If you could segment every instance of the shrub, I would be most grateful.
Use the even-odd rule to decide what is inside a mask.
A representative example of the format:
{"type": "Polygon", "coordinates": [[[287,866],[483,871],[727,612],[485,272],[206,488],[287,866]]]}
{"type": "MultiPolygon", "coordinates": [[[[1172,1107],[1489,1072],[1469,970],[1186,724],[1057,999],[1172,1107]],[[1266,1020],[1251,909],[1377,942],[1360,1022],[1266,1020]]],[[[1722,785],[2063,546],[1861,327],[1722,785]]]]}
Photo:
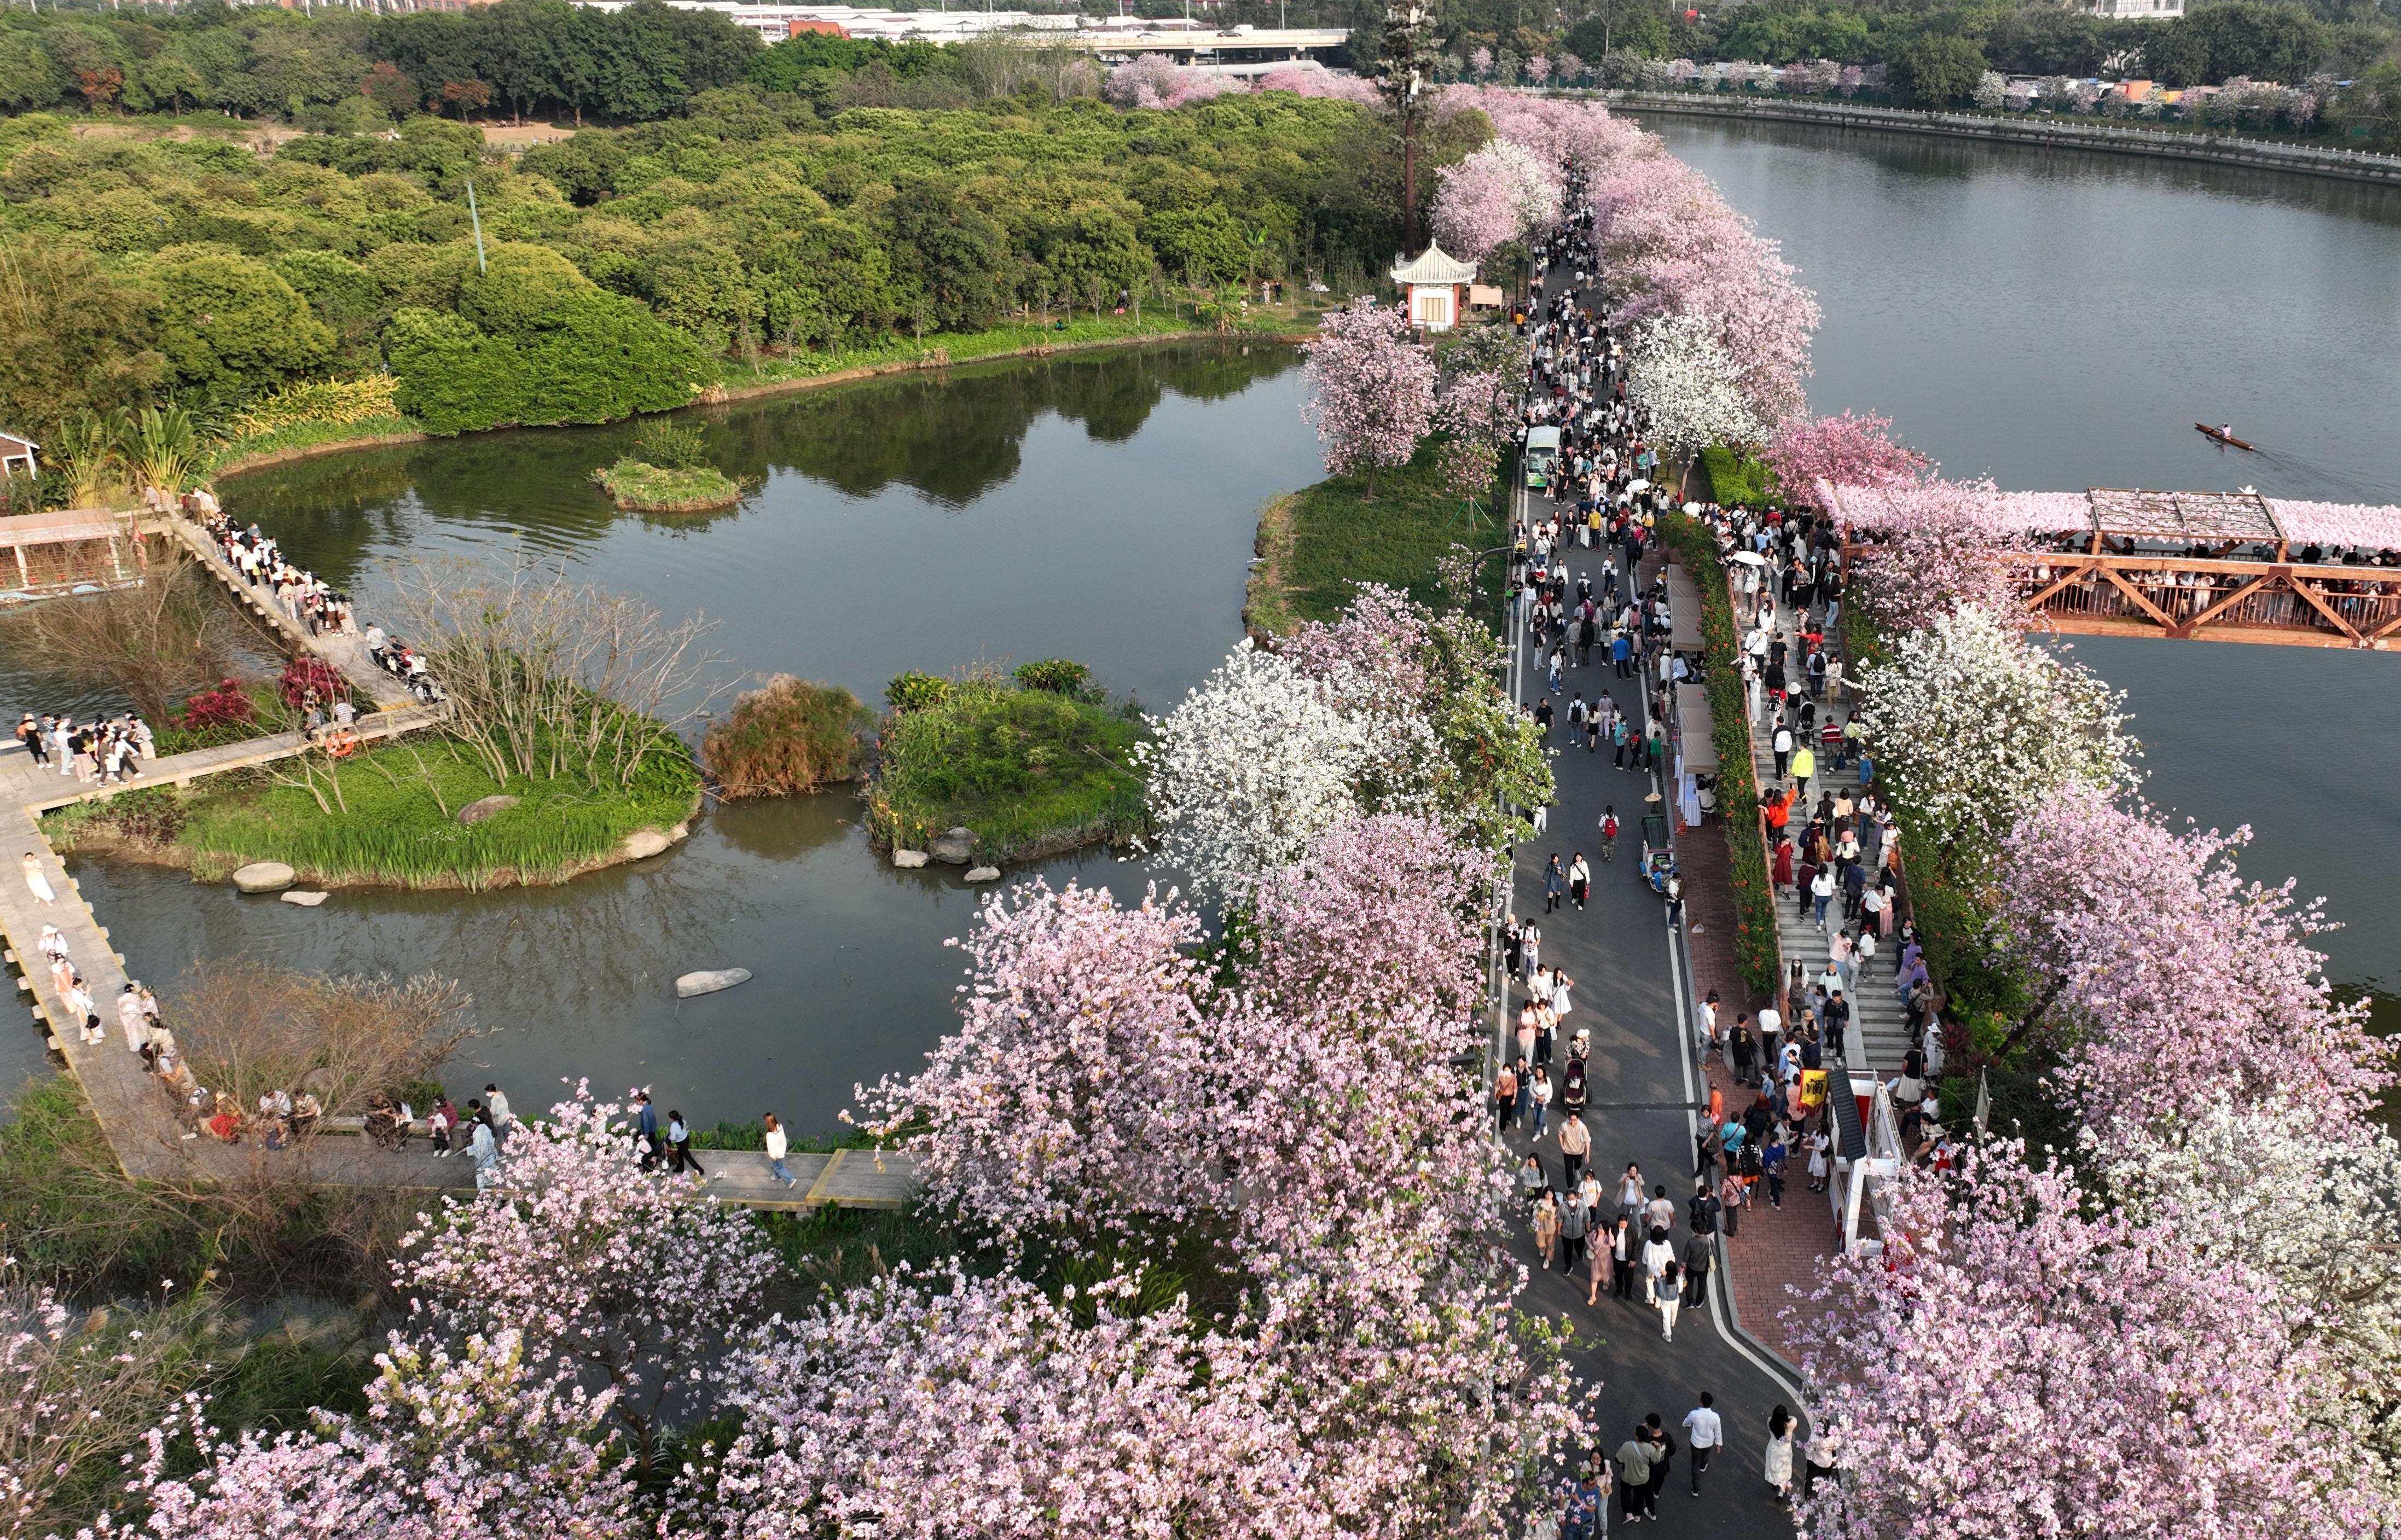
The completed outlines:
{"type": "Polygon", "coordinates": [[[895,677],[886,687],[885,693],[887,703],[896,714],[923,710],[941,703],[951,697],[953,687],[951,680],[915,671],[910,671],[895,677]]]}
{"type": "Polygon", "coordinates": [[[939,831],[962,825],[976,831],[976,852],[991,860],[1027,859],[1095,840],[1131,838],[1146,827],[1143,778],[1132,766],[1132,750],[1147,736],[1146,724],[1109,708],[1104,700],[1067,698],[1047,690],[1013,688],[1004,681],[980,676],[947,687],[942,700],[918,710],[896,713],[885,725],[877,780],[869,799],[869,824],[879,843],[915,849],[939,831]]]}
{"type": "Polygon", "coordinates": [[[288,385],[233,416],[228,425],[231,437],[240,438],[265,434],[307,422],[343,424],[399,416],[398,378],[385,373],[349,381],[312,381],[288,385]]]}
{"type": "Polygon", "coordinates": [[[640,424],[634,436],[633,457],[656,467],[679,470],[695,468],[706,463],[705,443],[698,426],[652,419],[640,424]]]}
{"type": "Polygon", "coordinates": [[[223,728],[246,727],[255,724],[257,717],[256,709],[240,681],[226,677],[215,688],[188,697],[181,716],[174,719],[174,725],[194,731],[223,728]]]}
{"type": "Polygon", "coordinates": [[[761,689],[741,695],[729,715],[709,727],[703,746],[703,759],[729,799],[815,791],[827,783],[850,779],[856,773],[860,730],[867,723],[867,711],[848,689],[778,675],[761,689]]]}
{"type": "Polygon", "coordinates": [[[1021,688],[1046,691],[1073,698],[1082,696],[1087,689],[1091,675],[1086,666],[1067,659],[1048,659],[1026,663],[1015,668],[1013,675],[1021,688]]]}
{"type": "Polygon", "coordinates": [[[333,702],[350,697],[350,684],[340,672],[322,660],[312,655],[295,658],[287,661],[279,675],[276,684],[278,694],[285,705],[296,709],[302,706],[312,692],[320,704],[330,706],[333,702]]]}

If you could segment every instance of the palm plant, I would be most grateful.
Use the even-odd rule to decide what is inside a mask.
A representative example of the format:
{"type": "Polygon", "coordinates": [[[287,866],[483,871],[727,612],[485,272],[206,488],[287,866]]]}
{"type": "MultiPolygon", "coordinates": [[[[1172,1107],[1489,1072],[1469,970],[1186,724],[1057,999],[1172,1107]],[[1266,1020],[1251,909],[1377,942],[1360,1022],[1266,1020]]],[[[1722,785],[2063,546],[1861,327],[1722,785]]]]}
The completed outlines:
{"type": "Polygon", "coordinates": [[[202,456],[201,433],[190,413],[182,406],[171,403],[162,407],[144,407],[137,420],[131,444],[133,468],[141,484],[171,497],[178,496],[198,478],[202,456]]]}
{"type": "Polygon", "coordinates": [[[62,419],[53,438],[53,448],[69,483],[70,501],[77,508],[103,507],[125,470],[125,450],[131,434],[131,419],[122,407],[101,414],[86,409],[62,419]]]}

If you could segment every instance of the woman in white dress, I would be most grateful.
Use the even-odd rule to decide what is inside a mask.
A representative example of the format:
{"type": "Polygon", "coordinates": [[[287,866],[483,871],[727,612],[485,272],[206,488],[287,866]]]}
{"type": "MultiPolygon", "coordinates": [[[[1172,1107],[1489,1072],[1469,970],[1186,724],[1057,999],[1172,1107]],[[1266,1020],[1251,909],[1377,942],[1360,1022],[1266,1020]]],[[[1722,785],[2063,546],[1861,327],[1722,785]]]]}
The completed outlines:
{"type": "Polygon", "coordinates": [[[37,904],[48,906],[56,902],[56,894],[47,877],[42,871],[36,856],[28,851],[21,858],[21,865],[26,884],[37,904]]]}
{"type": "Polygon", "coordinates": [[[1764,1454],[1764,1473],[1766,1480],[1779,1500],[1789,1504],[1792,1480],[1792,1445],[1793,1419],[1786,1408],[1779,1404],[1771,1415],[1764,1454]]]}
{"type": "Polygon", "coordinates": [[[1810,1154],[1807,1168],[1810,1179],[1809,1192],[1825,1192],[1830,1169],[1828,1157],[1831,1142],[1829,1135],[1821,1128],[1810,1138],[1810,1154]]]}

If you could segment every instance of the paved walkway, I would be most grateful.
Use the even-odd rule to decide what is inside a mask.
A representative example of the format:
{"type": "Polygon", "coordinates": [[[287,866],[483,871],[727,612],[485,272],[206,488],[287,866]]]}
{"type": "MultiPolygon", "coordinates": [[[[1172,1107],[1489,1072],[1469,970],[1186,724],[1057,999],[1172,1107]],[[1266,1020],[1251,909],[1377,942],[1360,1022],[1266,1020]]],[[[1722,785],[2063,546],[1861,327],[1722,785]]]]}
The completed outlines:
{"type": "MultiPolygon", "coordinates": [[[[1593,1136],[1592,1164],[1612,1193],[1629,1161],[1640,1165],[1646,1188],[1664,1183],[1679,1212],[1670,1240],[1681,1254],[1687,1231],[1681,1215],[1693,1190],[1694,1120],[1706,1093],[1695,1075],[1688,1015],[1695,1000],[1672,945],[1662,901],[1638,875],[1640,811],[1654,777],[1612,768],[1611,754],[1567,746],[1563,703],[1580,689],[1589,701],[1604,690],[1640,717],[1647,692],[1640,680],[1618,680],[1612,667],[1568,669],[1555,703],[1563,724],[1553,732],[1558,791],[1546,831],[1517,852],[1514,905],[1544,927],[1543,961],[1566,968],[1575,1007],[1562,1028],[1563,1043],[1580,1027],[1592,1030],[1587,1125],[1593,1136]],[[1569,903],[1545,917],[1541,880],[1544,863],[1555,852],[1565,866],[1580,849],[1593,868],[1591,898],[1581,913],[1569,903]],[[1626,826],[1614,862],[1599,861],[1598,821],[1612,804],[1626,826]]],[[[1679,1445],[1660,1509],[1684,1533],[1731,1537],[1790,1533],[1790,1519],[1771,1498],[1763,1475],[1764,1427],[1775,1405],[1800,1412],[1798,1391],[1720,1323],[1721,1303],[1684,1310],[1669,1344],[1654,1309],[1606,1295],[1587,1306],[1585,1273],[1571,1281],[1554,1268],[1534,1277],[1523,1305],[1571,1323],[1583,1342],[1577,1367],[1602,1387],[1591,1438],[1613,1452],[1640,1417],[1658,1411],[1679,1445]],[[1703,1481],[1704,1497],[1691,1499],[1681,1420],[1704,1390],[1713,1393],[1728,1438],[1703,1481]]],[[[1532,702],[1538,675],[1522,633],[1514,648],[1512,677],[1519,702],[1532,702]]],[[[1571,575],[1598,575],[1606,551],[1578,548],[1570,552],[1571,575]]],[[[1554,1184],[1560,1179],[1561,1158],[1555,1136],[1538,1146],[1554,1184]]],[[[1514,1247],[1529,1266],[1538,1265],[1530,1230],[1520,1227],[1514,1247]]],[[[1517,1160],[1536,1145],[1520,1130],[1505,1138],[1517,1160]]],[[[1725,1268],[1722,1242],[1712,1275],[1712,1300],[1725,1268]]],[[[1511,1023],[1522,991],[1508,995],[1511,1023]]]]}

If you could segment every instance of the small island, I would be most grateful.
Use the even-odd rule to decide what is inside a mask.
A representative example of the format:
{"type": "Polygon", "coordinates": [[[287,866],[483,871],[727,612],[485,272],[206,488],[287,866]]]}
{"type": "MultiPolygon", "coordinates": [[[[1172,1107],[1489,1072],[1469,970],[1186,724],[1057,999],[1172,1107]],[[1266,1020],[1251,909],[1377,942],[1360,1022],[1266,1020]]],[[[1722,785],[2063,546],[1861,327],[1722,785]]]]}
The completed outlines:
{"type": "Polygon", "coordinates": [[[730,506],[739,500],[745,489],[743,484],[707,461],[703,436],[697,426],[661,421],[646,422],[635,432],[633,451],[592,473],[592,479],[609,493],[619,510],[671,513],[700,512],[730,506]]]}
{"type": "Polygon", "coordinates": [[[879,849],[925,851],[953,828],[972,830],[974,860],[985,865],[1037,859],[1099,841],[1125,843],[1146,832],[1145,779],[1133,753],[1150,736],[1147,721],[1132,700],[1113,704],[1082,665],[1067,659],[1024,663],[1008,675],[986,667],[956,678],[904,674],[888,686],[879,757],[866,792],[871,837],[879,849]]]}

